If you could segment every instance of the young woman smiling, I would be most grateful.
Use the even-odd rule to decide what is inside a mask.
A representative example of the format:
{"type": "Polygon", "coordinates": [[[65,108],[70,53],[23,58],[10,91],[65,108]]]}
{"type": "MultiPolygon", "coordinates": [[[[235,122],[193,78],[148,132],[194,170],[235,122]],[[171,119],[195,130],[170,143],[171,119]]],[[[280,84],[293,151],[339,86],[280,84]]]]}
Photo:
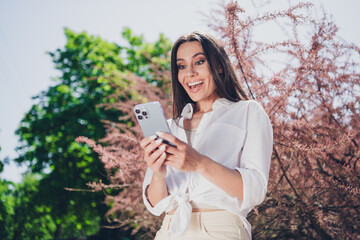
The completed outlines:
{"type": "Polygon", "coordinates": [[[188,35],[181,36],[175,43],[172,50],[171,59],[173,98],[173,118],[168,120],[172,135],[158,132],[160,137],[173,143],[178,147],[173,147],[164,144],[154,136],[144,138],[140,144],[145,153],[145,160],[148,166],[143,185],[144,203],[149,211],[158,216],[165,212],[163,223],[156,236],[156,240],[169,239],[251,239],[251,227],[246,218],[251,209],[262,202],[266,194],[269,174],[273,140],[271,123],[266,113],[258,103],[248,99],[239,82],[223,47],[210,35],[198,32],[194,32],[188,35]]]}

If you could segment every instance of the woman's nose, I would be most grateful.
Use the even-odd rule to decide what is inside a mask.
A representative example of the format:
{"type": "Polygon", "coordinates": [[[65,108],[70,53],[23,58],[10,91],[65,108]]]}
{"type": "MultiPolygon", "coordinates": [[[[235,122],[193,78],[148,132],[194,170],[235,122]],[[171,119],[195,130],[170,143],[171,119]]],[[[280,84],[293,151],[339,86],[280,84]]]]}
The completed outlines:
{"type": "Polygon", "coordinates": [[[186,76],[189,77],[194,77],[196,74],[195,70],[193,66],[189,66],[187,69],[186,76]]]}

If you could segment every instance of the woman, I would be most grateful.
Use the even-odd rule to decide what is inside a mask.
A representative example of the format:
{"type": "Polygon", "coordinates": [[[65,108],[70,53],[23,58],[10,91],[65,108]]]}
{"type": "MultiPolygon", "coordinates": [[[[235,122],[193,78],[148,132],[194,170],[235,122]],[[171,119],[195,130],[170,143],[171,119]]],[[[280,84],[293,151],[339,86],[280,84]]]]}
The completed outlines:
{"type": "Polygon", "coordinates": [[[248,100],[237,79],[228,57],[222,46],[211,36],[197,31],[178,39],[174,44],[171,55],[173,98],[173,118],[168,121],[172,134],[158,133],[160,137],[175,144],[176,148],[165,144],[154,136],[144,138],[140,144],[145,153],[145,160],[148,166],[143,185],[144,202],[148,210],[156,216],[166,213],[161,229],[157,232],[156,239],[251,239],[251,227],[246,217],[252,208],[262,202],[266,194],[272,150],[272,128],[268,117],[260,105],[252,100],[248,100]]]}

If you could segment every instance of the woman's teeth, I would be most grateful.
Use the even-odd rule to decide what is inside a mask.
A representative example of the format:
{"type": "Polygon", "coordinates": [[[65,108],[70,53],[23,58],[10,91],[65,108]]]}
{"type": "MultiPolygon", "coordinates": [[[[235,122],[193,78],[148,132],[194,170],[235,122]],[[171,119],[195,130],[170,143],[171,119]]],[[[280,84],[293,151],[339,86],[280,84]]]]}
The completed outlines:
{"type": "Polygon", "coordinates": [[[196,82],[188,83],[188,85],[190,92],[195,93],[199,92],[202,87],[204,83],[204,81],[198,81],[196,82]]]}
{"type": "Polygon", "coordinates": [[[203,83],[203,81],[196,81],[198,82],[189,83],[188,85],[190,88],[196,85],[203,83]]]}

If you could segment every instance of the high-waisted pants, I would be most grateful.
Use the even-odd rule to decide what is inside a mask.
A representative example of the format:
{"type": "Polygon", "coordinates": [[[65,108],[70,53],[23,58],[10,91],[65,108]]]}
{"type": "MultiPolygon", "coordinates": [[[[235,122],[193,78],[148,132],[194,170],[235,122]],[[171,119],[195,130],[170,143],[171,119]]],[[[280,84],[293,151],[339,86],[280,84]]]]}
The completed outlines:
{"type": "Polygon", "coordinates": [[[182,234],[172,234],[168,232],[169,226],[172,216],[173,215],[166,215],[163,221],[162,225],[160,229],[156,235],[155,240],[248,240],[250,239],[249,235],[244,227],[242,219],[238,216],[224,210],[224,211],[197,212],[193,212],[191,216],[191,220],[188,228],[186,232],[182,234]]]}

